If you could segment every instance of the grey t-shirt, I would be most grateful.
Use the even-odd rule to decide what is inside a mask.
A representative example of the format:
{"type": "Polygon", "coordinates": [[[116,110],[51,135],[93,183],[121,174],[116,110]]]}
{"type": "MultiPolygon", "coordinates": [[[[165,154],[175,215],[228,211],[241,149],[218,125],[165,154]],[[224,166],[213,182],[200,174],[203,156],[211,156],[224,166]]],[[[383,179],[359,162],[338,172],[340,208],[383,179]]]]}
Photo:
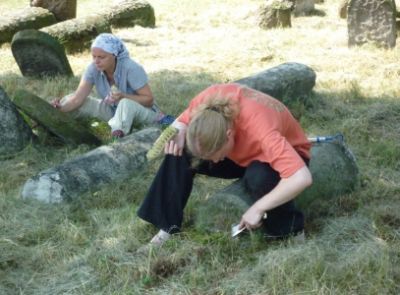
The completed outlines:
{"type": "MultiPolygon", "coordinates": [[[[132,94],[136,94],[136,90],[137,90],[143,87],[148,83],[148,79],[147,75],[142,66],[137,63],[130,58],[118,59],[116,69],[114,73],[114,80],[117,87],[120,91],[125,93],[132,94]]],[[[91,63],[87,68],[84,74],[83,79],[95,85],[97,92],[101,99],[103,99],[110,93],[111,87],[107,79],[105,74],[97,69],[94,63],[91,63]]]]}

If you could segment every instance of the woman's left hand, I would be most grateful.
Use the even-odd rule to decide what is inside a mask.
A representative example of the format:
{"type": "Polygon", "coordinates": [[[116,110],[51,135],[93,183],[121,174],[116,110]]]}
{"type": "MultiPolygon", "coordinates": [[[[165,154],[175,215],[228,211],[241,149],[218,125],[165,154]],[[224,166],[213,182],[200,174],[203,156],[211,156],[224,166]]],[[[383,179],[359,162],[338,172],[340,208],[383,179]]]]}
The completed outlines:
{"type": "Polygon", "coordinates": [[[115,103],[116,102],[120,100],[124,97],[125,97],[123,93],[121,92],[112,92],[111,96],[115,103]]]}

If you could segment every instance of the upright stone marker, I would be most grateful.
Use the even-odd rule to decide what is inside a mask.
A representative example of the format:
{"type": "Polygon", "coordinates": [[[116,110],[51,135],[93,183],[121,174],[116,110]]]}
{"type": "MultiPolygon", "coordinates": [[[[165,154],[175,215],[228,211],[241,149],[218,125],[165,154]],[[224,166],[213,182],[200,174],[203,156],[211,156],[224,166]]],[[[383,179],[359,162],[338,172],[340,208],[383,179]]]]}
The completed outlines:
{"type": "Polygon", "coordinates": [[[396,12],[394,0],[349,0],[347,13],[348,35],[349,35],[348,44],[349,46],[360,45],[368,42],[376,44],[385,48],[393,48],[396,44],[397,31],[396,30],[396,12]]]}
{"type": "Polygon", "coordinates": [[[293,13],[294,13],[295,16],[301,16],[311,14],[315,9],[315,4],[314,0],[295,0],[294,9],[293,13]]]}
{"type": "Polygon", "coordinates": [[[11,101],[4,90],[0,86],[0,152],[0,156],[7,156],[12,154],[21,150],[29,143],[33,136],[31,129],[23,119],[17,110],[15,106],[11,101]]]}
{"type": "Polygon", "coordinates": [[[41,78],[47,76],[52,76],[61,75],[72,76],[73,73],[65,53],[64,49],[56,39],[46,33],[35,30],[23,30],[14,35],[11,45],[13,55],[21,71],[24,76],[31,76],[41,78]]]}

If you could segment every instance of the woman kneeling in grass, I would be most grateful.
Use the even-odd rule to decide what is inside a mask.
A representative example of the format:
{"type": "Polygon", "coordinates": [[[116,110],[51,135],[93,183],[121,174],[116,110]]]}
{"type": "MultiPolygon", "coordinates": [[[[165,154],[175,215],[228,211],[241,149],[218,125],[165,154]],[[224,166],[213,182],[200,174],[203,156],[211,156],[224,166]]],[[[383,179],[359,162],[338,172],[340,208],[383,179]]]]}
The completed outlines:
{"type": "Polygon", "coordinates": [[[294,206],[293,199],[312,183],[312,177],[307,165],[309,161],[311,146],[299,124],[285,106],[277,100],[256,90],[237,84],[215,84],[203,91],[193,98],[189,106],[175,121],[172,125],[179,129],[179,133],[165,145],[165,157],[153,182],[138,212],[138,216],[154,225],[161,231],[149,242],[154,245],[160,245],[181,230],[184,209],[192,190],[194,175],[198,173],[227,179],[241,178],[254,203],[241,217],[240,228],[254,229],[261,226],[268,237],[282,238],[302,232],[304,225],[303,214],[294,206]],[[194,167],[191,163],[194,157],[200,159],[199,164],[194,167]],[[265,212],[268,217],[263,219],[265,212]]]}

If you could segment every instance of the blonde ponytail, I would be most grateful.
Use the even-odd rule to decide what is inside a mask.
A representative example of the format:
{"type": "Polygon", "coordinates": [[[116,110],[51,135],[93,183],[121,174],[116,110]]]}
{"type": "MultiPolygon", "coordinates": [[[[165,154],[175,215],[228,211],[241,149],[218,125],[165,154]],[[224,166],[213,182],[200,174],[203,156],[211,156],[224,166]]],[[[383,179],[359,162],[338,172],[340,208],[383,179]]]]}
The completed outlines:
{"type": "Polygon", "coordinates": [[[239,111],[238,105],[228,98],[220,98],[213,96],[198,106],[191,115],[191,119],[186,134],[186,142],[189,150],[195,157],[204,158],[210,156],[221,148],[227,142],[227,130],[233,127],[234,121],[239,111]]]}

